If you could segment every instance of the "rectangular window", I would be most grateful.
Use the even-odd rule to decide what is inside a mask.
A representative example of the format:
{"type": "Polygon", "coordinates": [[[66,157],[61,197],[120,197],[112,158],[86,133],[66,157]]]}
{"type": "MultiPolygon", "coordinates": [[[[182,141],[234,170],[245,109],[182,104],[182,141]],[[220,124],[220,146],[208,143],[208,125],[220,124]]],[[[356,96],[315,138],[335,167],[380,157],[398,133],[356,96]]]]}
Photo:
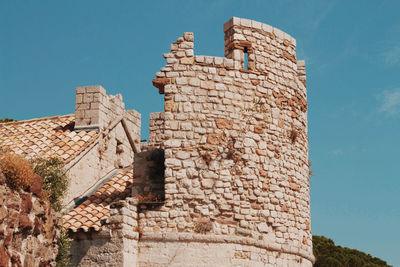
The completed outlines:
{"type": "Polygon", "coordinates": [[[247,70],[248,70],[248,50],[246,46],[244,49],[244,69],[247,70]]]}

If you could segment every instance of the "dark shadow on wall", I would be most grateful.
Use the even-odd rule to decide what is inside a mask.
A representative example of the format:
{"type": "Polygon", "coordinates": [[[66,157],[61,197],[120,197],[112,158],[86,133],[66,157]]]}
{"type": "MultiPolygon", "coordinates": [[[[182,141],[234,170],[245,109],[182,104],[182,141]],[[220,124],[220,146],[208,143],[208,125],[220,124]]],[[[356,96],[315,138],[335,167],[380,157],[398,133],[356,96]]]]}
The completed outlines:
{"type": "Polygon", "coordinates": [[[139,203],[144,204],[148,203],[151,204],[159,203],[163,203],[165,199],[165,185],[164,176],[165,168],[164,161],[165,163],[164,149],[154,149],[138,153],[135,153],[134,166],[134,179],[133,183],[132,196],[139,198],[139,203]]]}

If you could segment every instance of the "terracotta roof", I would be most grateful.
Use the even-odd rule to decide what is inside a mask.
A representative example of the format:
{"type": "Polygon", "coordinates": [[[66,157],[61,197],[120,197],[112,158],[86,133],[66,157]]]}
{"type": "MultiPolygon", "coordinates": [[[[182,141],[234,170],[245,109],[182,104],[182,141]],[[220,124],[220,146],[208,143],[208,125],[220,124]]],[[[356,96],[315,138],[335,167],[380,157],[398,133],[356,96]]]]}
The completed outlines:
{"type": "Polygon", "coordinates": [[[74,127],[75,115],[66,115],[64,116],[59,116],[21,121],[4,123],[0,123],[0,144],[10,149],[16,153],[30,158],[38,156],[43,157],[48,157],[53,156],[60,157],[66,164],[77,156],[91,144],[96,140],[99,134],[95,131],[83,131],[77,132],[73,131],[74,127]]]}
{"type": "Polygon", "coordinates": [[[76,232],[81,229],[86,232],[93,228],[96,231],[100,230],[102,224],[110,215],[110,211],[109,207],[112,202],[123,199],[131,193],[133,178],[133,170],[125,171],[127,170],[118,172],[115,176],[102,186],[99,189],[80,205],[63,216],[63,224],[64,228],[76,232]]]}

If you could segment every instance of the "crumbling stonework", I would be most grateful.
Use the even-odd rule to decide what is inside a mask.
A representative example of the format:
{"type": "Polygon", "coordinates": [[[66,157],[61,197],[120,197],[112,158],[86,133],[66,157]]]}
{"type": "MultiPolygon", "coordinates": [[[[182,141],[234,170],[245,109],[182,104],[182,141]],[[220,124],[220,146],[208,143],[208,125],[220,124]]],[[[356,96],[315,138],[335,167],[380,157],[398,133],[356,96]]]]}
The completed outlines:
{"type": "Polygon", "coordinates": [[[148,148],[146,149],[157,148],[163,148],[164,135],[165,127],[164,112],[160,112],[156,113],[151,113],[150,116],[149,140],[147,144],[148,148]]]}
{"type": "Polygon", "coordinates": [[[135,154],[134,165],[133,169],[135,178],[133,182],[132,192],[132,196],[138,199],[140,203],[146,202],[148,203],[163,202],[165,198],[164,197],[165,194],[164,189],[165,182],[164,181],[164,173],[165,169],[164,164],[165,159],[164,156],[164,151],[161,149],[153,149],[149,150],[135,154]]]}
{"type": "Polygon", "coordinates": [[[71,252],[72,256],[71,265],[84,267],[99,266],[108,266],[123,267],[136,266],[138,249],[137,246],[139,235],[137,231],[137,199],[128,198],[122,201],[119,201],[111,205],[110,213],[110,217],[105,224],[100,232],[90,232],[86,233],[82,232],[73,233],[72,236],[74,239],[71,252]]]}
{"type": "Polygon", "coordinates": [[[23,266],[36,267],[55,266],[55,261],[57,254],[57,246],[56,242],[58,215],[50,208],[50,204],[41,198],[41,190],[42,180],[38,175],[35,181],[35,185],[31,188],[31,192],[15,191],[9,188],[5,182],[5,179],[0,169],[0,267],[19,266],[23,266]]]}
{"type": "Polygon", "coordinates": [[[308,141],[307,128],[307,104],[305,63],[296,59],[296,40],[280,30],[259,22],[234,17],[224,25],[225,39],[225,57],[215,57],[194,55],[194,33],[185,33],[174,42],[169,53],[163,54],[168,64],[156,74],[153,84],[165,98],[165,111],[151,114],[149,141],[140,145],[143,152],[135,154],[132,199],[118,203],[127,209],[114,210],[109,220],[98,233],[75,235],[74,266],[311,266],[315,260],[312,251],[312,239],[310,223],[308,141]],[[154,151],[162,151],[164,158],[163,179],[152,180],[153,172],[161,169],[152,158],[154,151]],[[157,197],[161,191],[164,196],[153,199],[144,197],[150,193],[157,197]]]}
{"type": "Polygon", "coordinates": [[[206,256],[213,250],[224,251],[223,256],[213,255],[214,261],[229,265],[241,257],[251,259],[248,263],[263,266],[281,261],[290,266],[311,266],[314,261],[310,225],[308,143],[307,132],[307,109],[304,62],[298,62],[296,58],[296,41],[285,33],[268,25],[245,19],[233,18],[224,25],[225,39],[225,58],[193,55],[194,39],[192,33],[186,33],[171,45],[171,52],[164,55],[168,64],[161,69],[153,83],[165,97],[165,112],[156,118],[164,118],[163,135],[150,135],[149,143],[161,143],[151,138],[162,136],[161,145],[165,150],[165,204],[156,210],[144,210],[139,213],[139,226],[143,234],[140,240],[139,266],[156,265],[164,266],[184,264],[176,254],[187,253],[176,249],[181,245],[186,247],[192,262],[202,264],[202,259],[210,263],[206,256]],[[196,242],[208,244],[200,249],[196,242]],[[162,257],[156,248],[163,249],[162,257]]]}
{"type": "Polygon", "coordinates": [[[71,182],[65,201],[67,207],[73,207],[79,199],[95,189],[118,169],[126,167],[131,165],[133,161],[133,154],[140,151],[140,114],[134,110],[125,110],[121,95],[112,96],[107,94],[104,88],[100,86],[87,86],[76,88],[75,132],[78,136],[80,131],[86,129],[95,129],[99,134],[96,141],[87,149],[87,151],[66,165],[66,169],[71,182]]]}

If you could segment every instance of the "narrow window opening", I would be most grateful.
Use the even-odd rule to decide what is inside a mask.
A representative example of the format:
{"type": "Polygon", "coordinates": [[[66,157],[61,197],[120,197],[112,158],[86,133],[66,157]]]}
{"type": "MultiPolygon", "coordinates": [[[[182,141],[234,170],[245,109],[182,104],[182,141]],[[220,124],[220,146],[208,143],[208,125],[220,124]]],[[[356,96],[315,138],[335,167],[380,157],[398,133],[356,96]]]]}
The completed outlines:
{"type": "Polygon", "coordinates": [[[244,49],[244,70],[248,70],[248,50],[246,46],[244,49]]]}
{"type": "Polygon", "coordinates": [[[138,198],[140,204],[147,205],[147,209],[152,209],[164,203],[165,197],[165,157],[164,150],[158,148],[137,153],[134,156],[134,180],[135,182],[132,188],[132,195],[138,198]]]}

